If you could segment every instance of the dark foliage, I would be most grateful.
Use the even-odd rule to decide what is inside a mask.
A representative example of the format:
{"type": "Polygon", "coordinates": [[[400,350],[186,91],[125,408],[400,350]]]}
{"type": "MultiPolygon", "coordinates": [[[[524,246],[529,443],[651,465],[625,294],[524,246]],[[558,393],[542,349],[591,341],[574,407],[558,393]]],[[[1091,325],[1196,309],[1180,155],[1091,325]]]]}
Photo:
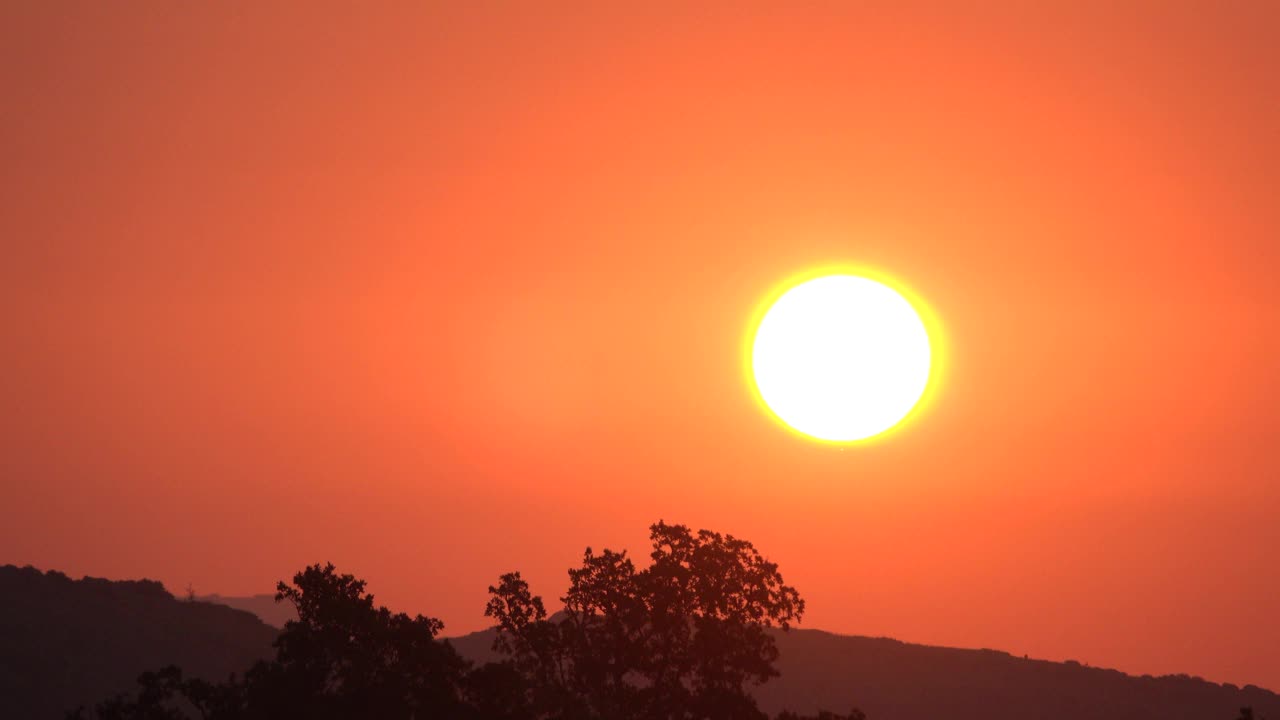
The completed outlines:
{"type": "Polygon", "coordinates": [[[99,705],[96,711],[101,720],[165,720],[194,716],[210,720],[251,720],[294,717],[321,720],[356,718],[468,718],[474,716],[464,698],[464,676],[468,666],[448,643],[435,640],[443,624],[433,618],[393,613],[375,605],[362,580],[336,572],[334,565],[313,565],[294,576],[293,585],[278,584],[276,599],[293,603],[299,619],[288,622],[275,642],[276,659],[257,663],[244,676],[219,684],[183,679],[181,671],[172,667],[142,676],[140,690],[132,696],[117,697],[99,705]]]}
{"type": "Polygon", "coordinates": [[[279,583],[276,598],[294,603],[300,619],[288,623],[276,644],[277,656],[273,662],[258,664],[244,680],[244,708],[253,712],[246,717],[279,717],[290,711],[309,718],[389,717],[460,716],[464,662],[448,643],[435,640],[443,624],[434,618],[392,613],[384,607],[376,607],[362,580],[336,573],[333,566],[312,566],[294,577],[294,587],[279,583]]]}
{"type": "Polygon", "coordinates": [[[135,688],[78,716],[107,719],[410,718],[537,720],[608,717],[761,718],[754,701],[771,713],[791,709],[808,715],[780,715],[788,720],[859,720],[862,713],[822,714],[819,708],[847,708],[855,702],[873,717],[901,720],[1026,718],[1053,720],[1200,720],[1204,718],[1280,718],[1280,696],[1253,686],[1220,685],[1188,676],[1138,677],[1086,665],[1032,660],[995,651],[929,647],[890,640],[781,629],[804,609],[748,543],[659,524],[652,566],[638,570],[624,553],[586,553],[582,564],[571,571],[564,612],[551,615],[515,573],[494,586],[496,628],[443,642],[437,621],[394,614],[376,605],[362,583],[327,566],[312,566],[280,589],[281,603],[301,612],[284,636],[244,613],[200,602],[179,601],[152,582],[73,581],[60,574],[0,566],[0,717],[44,720],[65,716],[65,709],[135,688]],[[734,616],[758,619],[741,633],[731,632],[734,616]],[[176,662],[187,672],[171,667],[136,678],[139,671],[176,662]],[[226,682],[232,670],[252,669],[226,682]]]}
{"type": "MultiPolygon", "coordinates": [[[[565,612],[553,620],[517,573],[504,576],[492,593],[487,613],[498,621],[496,645],[507,657],[477,667],[463,660],[449,642],[436,639],[442,625],[437,619],[393,613],[375,604],[363,581],[337,572],[332,565],[309,567],[278,587],[275,600],[290,602],[298,611],[275,642],[276,656],[221,684],[186,678],[176,666],[141,676],[138,691],[99,703],[91,715],[80,709],[69,718],[109,720],[255,720],[271,718],[343,719],[348,718],[499,720],[755,720],[765,717],[746,688],[776,676],[777,648],[767,628],[787,628],[803,614],[804,602],[750,543],[728,536],[659,523],[650,529],[654,547],[651,566],[638,571],[624,553],[586,551],[582,567],[571,571],[565,612]]],[[[818,720],[863,720],[857,712],[849,716],[822,714],[818,720]]]]}
{"type": "Polygon", "coordinates": [[[541,598],[534,596],[518,573],[506,574],[491,592],[486,614],[498,620],[497,650],[507,655],[529,689],[528,704],[537,717],[602,718],[763,718],[747,688],[776,676],[777,648],[766,628],[776,626],[785,629],[802,616],[805,605],[794,588],[784,584],[775,564],[765,561],[749,542],[709,531],[691,532],[687,527],[660,523],[651,527],[652,564],[639,571],[625,552],[586,550],[581,567],[569,571],[570,588],[562,600],[566,611],[549,620],[541,598]]]}

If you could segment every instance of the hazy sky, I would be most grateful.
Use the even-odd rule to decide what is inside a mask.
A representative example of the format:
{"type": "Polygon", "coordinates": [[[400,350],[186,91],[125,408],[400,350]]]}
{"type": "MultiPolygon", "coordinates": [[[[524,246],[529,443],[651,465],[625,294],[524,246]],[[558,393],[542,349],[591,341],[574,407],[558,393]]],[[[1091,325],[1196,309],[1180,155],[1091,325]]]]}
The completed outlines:
{"type": "Polygon", "coordinates": [[[228,594],[262,593],[306,563],[330,560],[368,580],[380,603],[442,617],[450,634],[482,628],[487,584],[516,568],[553,600],[586,545],[644,550],[648,523],[661,519],[731,532],[756,542],[810,602],[804,626],[1086,662],[1141,673],[1183,672],[1280,689],[1280,458],[1277,454],[1280,330],[1280,4],[1268,2],[1119,3],[1061,3],[686,3],[411,3],[373,15],[347,3],[0,3],[0,561],[228,594]],[[785,433],[753,403],[740,371],[742,338],[756,302],[783,277],[832,260],[872,264],[904,279],[935,308],[950,339],[951,368],[930,412],[886,443],[840,450],[785,433]]]}

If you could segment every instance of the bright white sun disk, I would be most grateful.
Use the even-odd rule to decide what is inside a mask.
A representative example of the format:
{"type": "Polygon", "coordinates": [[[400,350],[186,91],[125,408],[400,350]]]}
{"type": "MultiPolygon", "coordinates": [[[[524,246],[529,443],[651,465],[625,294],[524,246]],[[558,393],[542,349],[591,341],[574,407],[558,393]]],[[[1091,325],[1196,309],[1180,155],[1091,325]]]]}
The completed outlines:
{"type": "Polygon", "coordinates": [[[822,440],[842,442],[861,440],[883,433],[905,418],[923,395],[930,377],[931,354],[928,332],[919,314],[907,299],[889,286],[858,275],[831,275],[807,281],[788,290],[768,309],[758,326],[752,346],[752,373],[762,400],[784,423],[803,433],[822,440]]]}

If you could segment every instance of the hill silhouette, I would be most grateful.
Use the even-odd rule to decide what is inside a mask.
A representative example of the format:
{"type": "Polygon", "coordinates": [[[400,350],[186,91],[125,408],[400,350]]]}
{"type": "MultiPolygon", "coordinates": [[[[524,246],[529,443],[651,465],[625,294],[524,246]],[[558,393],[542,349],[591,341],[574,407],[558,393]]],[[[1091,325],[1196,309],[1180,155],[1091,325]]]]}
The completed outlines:
{"type": "Polygon", "coordinates": [[[817,630],[802,630],[779,636],[781,681],[760,687],[758,697],[762,708],[785,707],[803,711],[819,706],[838,706],[841,698],[854,697],[870,718],[974,720],[981,718],[1026,718],[1086,720],[1138,719],[1183,720],[1218,718],[1234,720],[1242,707],[1250,706],[1260,718],[1280,718],[1280,695],[1254,686],[1223,685],[1184,675],[1135,677],[1116,670],[1090,667],[1077,663],[1029,659],[994,650],[959,649],[911,644],[891,639],[837,635],[817,630]]]}
{"type": "Polygon", "coordinates": [[[269,653],[278,631],[253,614],[214,603],[177,600],[161,583],[149,580],[113,581],[88,577],[76,581],[59,572],[7,565],[0,567],[0,717],[30,720],[63,717],[65,710],[134,688],[139,674],[174,662],[193,676],[213,680],[224,680],[231,672],[241,672],[269,653]]]}
{"type": "Polygon", "coordinates": [[[194,597],[197,601],[223,605],[252,613],[258,617],[265,623],[276,628],[283,628],[286,622],[298,619],[296,609],[289,603],[276,602],[274,594],[260,594],[249,596],[224,596],[215,594],[194,597]]]}
{"type": "MultiPolygon", "coordinates": [[[[762,710],[773,713],[786,709],[809,713],[821,708],[861,707],[872,720],[1041,718],[1047,720],[1236,719],[1242,706],[1253,706],[1256,718],[1280,718],[1280,696],[1258,687],[1221,685],[1186,676],[1136,677],[1112,670],[1016,657],[997,651],[931,647],[882,638],[837,635],[817,630],[793,629],[789,632],[771,631],[778,645],[780,677],[754,690],[762,710]]],[[[179,600],[154,581],[72,580],[59,572],[4,566],[0,568],[0,698],[4,718],[62,718],[65,710],[134,688],[138,674],[172,663],[182,666],[189,676],[218,680],[247,669],[255,661],[269,656],[278,630],[249,613],[212,602],[179,600]]],[[[493,629],[448,639],[461,655],[478,663],[500,659],[493,649],[493,629]]]]}
{"type": "MultiPolygon", "coordinates": [[[[1223,685],[1187,676],[1137,677],[1114,670],[1090,667],[1077,663],[1027,659],[996,650],[959,649],[907,643],[892,639],[841,635],[818,630],[794,628],[787,632],[772,631],[778,645],[780,677],[755,689],[761,709],[771,714],[784,710],[813,713],[823,708],[860,707],[871,720],[995,720],[1033,717],[1042,720],[1198,720],[1209,718],[1235,719],[1242,707],[1251,706],[1259,719],[1280,718],[1280,695],[1256,686],[1223,685]]],[[[477,662],[494,661],[500,656],[492,649],[494,631],[487,630],[448,639],[462,656],[477,662]]]]}

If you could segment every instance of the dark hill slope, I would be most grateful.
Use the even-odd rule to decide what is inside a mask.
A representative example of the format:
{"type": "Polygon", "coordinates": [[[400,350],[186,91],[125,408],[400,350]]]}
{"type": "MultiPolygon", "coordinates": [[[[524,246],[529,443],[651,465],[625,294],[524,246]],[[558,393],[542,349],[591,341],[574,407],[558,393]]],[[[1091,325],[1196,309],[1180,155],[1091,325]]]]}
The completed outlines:
{"type": "Polygon", "coordinates": [[[1280,695],[1255,687],[1236,688],[1186,676],[1134,677],[1118,671],[1017,657],[999,651],[956,649],[910,644],[888,639],[836,635],[811,629],[779,634],[781,681],[763,686],[757,694],[763,707],[809,710],[819,707],[842,709],[856,703],[872,718],[969,720],[1003,718],[1039,718],[1043,720],[1189,720],[1236,719],[1242,706],[1252,706],[1263,719],[1280,720],[1280,695]]]}
{"type": "Polygon", "coordinates": [[[192,675],[217,681],[248,668],[257,660],[268,656],[277,631],[252,614],[216,604],[176,600],[159,582],[145,580],[116,582],[93,578],[72,580],[62,573],[0,565],[0,717],[29,719],[62,718],[64,711],[82,704],[90,705],[116,693],[133,689],[139,673],[175,663],[192,675]]]}
{"type": "MultiPolygon", "coordinates": [[[[784,708],[808,713],[823,709],[842,712],[858,706],[873,720],[1025,720],[1236,720],[1242,706],[1253,706],[1257,717],[1280,720],[1280,696],[1263,689],[1217,684],[1186,676],[1134,677],[1118,671],[1015,657],[999,651],[958,649],[909,644],[890,639],[838,635],[816,630],[795,630],[777,635],[781,676],[756,690],[761,707],[772,714],[784,708]]],[[[477,661],[493,659],[491,630],[450,639],[461,654],[477,661]]]]}
{"type": "MultiPolygon", "coordinates": [[[[1259,718],[1280,720],[1280,696],[1258,688],[1220,685],[1184,676],[1149,678],[1066,663],[1029,660],[990,650],[965,650],[906,644],[895,640],[836,635],[810,629],[778,634],[781,677],[758,689],[757,695],[766,711],[863,708],[873,720],[1024,720],[1235,720],[1240,707],[1253,706],[1259,718]]],[[[216,680],[246,669],[257,659],[268,656],[277,630],[249,613],[215,604],[174,599],[158,582],[142,581],[71,580],[60,573],[0,566],[0,718],[61,718],[64,710],[134,688],[137,674],[173,663],[198,676],[216,680]]],[[[478,661],[492,659],[492,630],[450,639],[463,655],[478,661]]]]}
{"type": "Polygon", "coordinates": [[[218,604],[250,612],[256,615],[264,622],[276,628],[283,629],[286,622],[297,619],[297,613],[295,608],[290,602],[276,602],[274,594],[261,594],[250,596],[224,596],[217,594],[195,597],[199,601],[218,604]]]}

